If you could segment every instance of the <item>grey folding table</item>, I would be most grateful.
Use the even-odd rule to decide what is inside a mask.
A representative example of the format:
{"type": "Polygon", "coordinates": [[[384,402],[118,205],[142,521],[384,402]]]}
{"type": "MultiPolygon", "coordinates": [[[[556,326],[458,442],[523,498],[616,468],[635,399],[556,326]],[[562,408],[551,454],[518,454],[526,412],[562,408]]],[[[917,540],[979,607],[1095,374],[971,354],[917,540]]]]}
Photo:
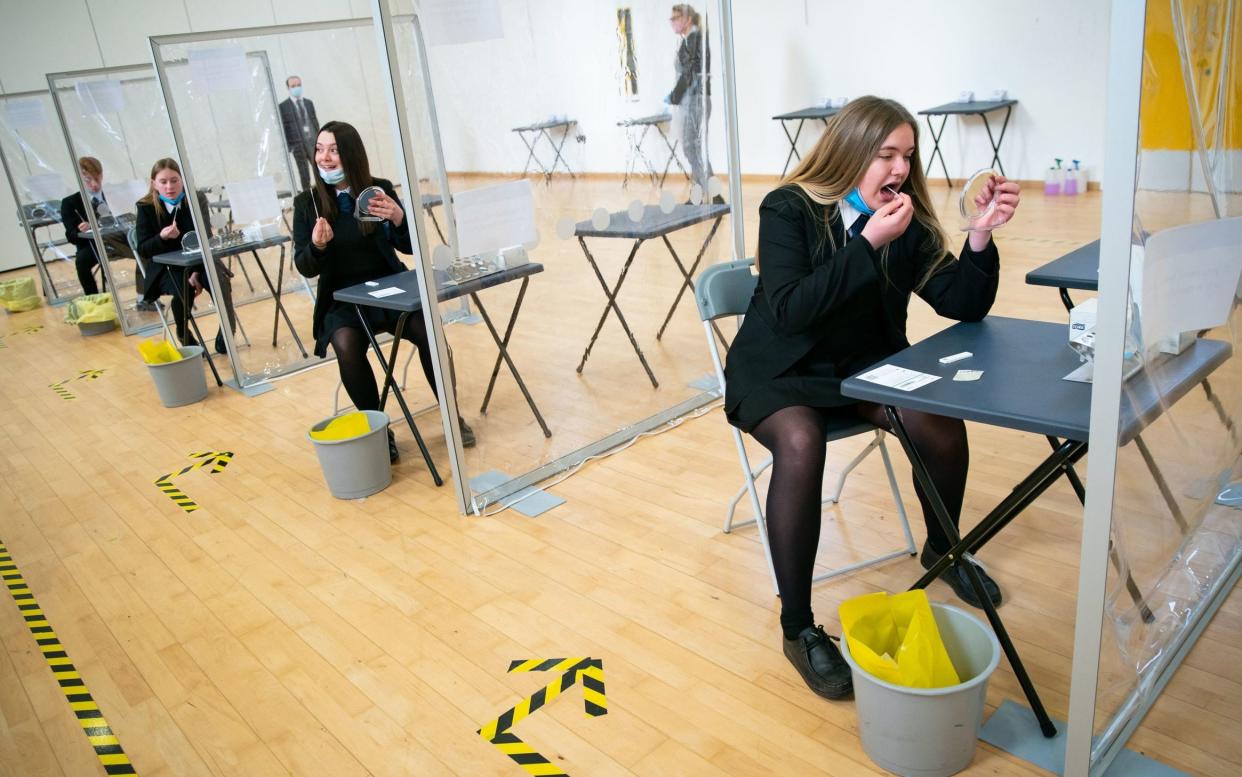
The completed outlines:
{"type": "Polygon", "coordinates": [[[640,159],[646,167],[653,185],[662,186],[672,165],[676,164],[688,181],[689,175],[676,154],[677,141],[670,140],[663,126],[671,122],[671,115],[667,112],[659,114],[619,121],[616,126],[626,128],[631,150],[631,157],[623,181],[623,188],[628,186],[628,181],[635,172],[640,159]],[[656,166],[644,151],[644,141],[652,127],[656,129],[659,136],[663,141],[668,153],[662,172],[657,172],[656,166]]]}
{"type": "MultiPolygon", "coordinates": [[[[732,210],[727,203],[706,203],[701,205],[684,204],[676,205],[671,213],[664,213],[658,206],[646,205],[642,219],[636,222],[630,219],[628,211],[621,211],[610,214],[609,224],[602,229],[596,228],[590,219],[576,224],[575,231],[578,241],[607,298],[605,307],[577,367],[577,372],[581,373],[610,311],[615,313],[653,387],[658,388],[658,382],[645,357],[617,302],[617,296],[638,250],[645,241],[657,238],[661,238],[684,279],[655,338],[659,340],[669,323],[686,289],[694,290],[693,276],[724,217],[732,210]],[[586,242],[587,237],[630,239],[634,241],[615,284],[610,288],[586,242]],[[688,271],[668,238],[669,233],[715,219],[688,271]]],[[[717,327],[716,332],[723,342],[724,338],[717,327]]]]}
{"type": "MultiPolygon", "coordinates": [[[[381,396],[381,410],[385,406],[390,387],[404,415],[436,484],[441,485],[442,481],[418,430],[398,382],[394,379],[399,345],[409,316],[421,312],[423,305],[415,271],[411,270],[337,290],[333,296],[335,300],[353,305],[373,350],[385,373],[385,380],[381,396]],[[367,322],[363,310],[367,307],[393,310],[399,313],[389,356],[385,356],[374,333],[367,322]],[[396,293],[386,292],[376,297],[377,292],[394,288],[399,289],[396,293]]],[[[543,264],[526,263],[454,283],[444,271],[437,270],[435,279],[439,290],[439,302],[446,302],[468,295],[477,308],[499,351],[485,392],[480,412],[486,414],[502,362],[508,367],[545,437],[551,437],[551,433],[509,353],[509,346],[531,276],[544,271],[543,264]],[[519,279],[522,281],[503,338],[496,329],[478,295],[483,290],[519,279]]]]}
{"type": "MultiPolygon", "coordinates": [[[[1068,290],[1098,291],[1100,250],[1100,240],[1096,239],[1028,273],[1025,281],[1031,285],[1057,287],[1066,310],[1072,310],[1074,305],[1068,290]]],[[[1167,506],[1171,515],[1183,531],[1187,531],[1189,525],[1153,455],[1141,436],[1136,435],[1134,442],[1167,506]]],[[[1235,423],[1226,410],[1218,395],[1214,392],[1208,376],[1204,375],[1200,383],[1221,422],[1231,434],[1235,434],[1235,423]]],[[[1082,494],[1080,485],[1074,484],[1081,498],[1082,494]]]]}
{"type": "MultiPolygon", "coordinates": [[[[1080,364],[1077,354],[1068,347],[1066,325],[990,316],[981,322],[959,323],[882,361],[887,364],[937,376],[941,379],[908,392],[866,381],[855,375],[842,382],[842,393],[850,398],[881,404],[941,525],[954,544],[911,588],[924,588],[950,566],[960,563],[965,554],[974,554],[1087,453],[1090,424],[1091,385],[1062,379],[1080,364]],[[1043,435],[1053,444],[1053,451],[965,536],[960,538],[918,452],[914,448],[899,414],[901,408],[920,411],[1043,435]],[[980,381],[958,382],[951,379],[959,368],[984,370],[980,381]],[[946,366],[938,358],[966,351],[974,356],[946,366]]],[[[1125,444],[1232,355],[1229,343],[1200,339],[1184,353],[1154,361],[1128,380],[1122,401],[1118,446],[1125,444]]],[[[964,567],[1045,736],[1051,737],[1056,733],[999,615],[984,591],[973,565],[964,567]]],[[[1141,611],[1146,607],[1132,580],[1126,582],[1141,611]]]]}
{"type": "Polygon", "coordinates": [[[840,111],[840,107],[818,106],[812,106],[799,110],[771,117],[780,122],[790,144],[790,150],[781,174],[783,178],[792,160],[801,158],[796,145],[806,120],[821,120],[827,127],[827,120],[840,111]],[[797,127],[794,133],[790,134],[787,122],[797,121],[797,127]]]}
{"type": "Polygon", "coordinates": [[[570,135],[571,128],[577,124],[577,120],[569,118],[557,118],[513,128],[512,131],[518,134],[528,149],[529,154],[522,174],[523,178],[529,170],[532,159],[536,163],[545,179],[545,183],[549,182],[559,163],[572,178],[577,178],[562,155],[563,146],[570,135]],[[555,154],[550,165],[545,166],[535,153],[535,149],[540,137],[545,138],[555,154]],[[548,130],[561,130],[561,138],[558,144],[548,130]]]}
{"type": "Polygon", "coordinates": [[[983,121],[993,152],[991,164],[996,165],[1004,175],[1004,169],[999,156],[999,150],[1014,106],[1019,102],[1015,99],[962,102],[950,103],[919,111],[919,115],[925,115],[933,139],[934,147],[929,159],[925,174],[929,174],[935,158],[938,154],[948,186],[952,184],[943,155],[940,149],[940,143],[949,115],[978,115],[983,121]],[[1005,109],[1005,117],[998,136],[994,139],[986,114],[1001,109],[1005,109]],[[932,116],[940,116],[942,121],[938,132],[932,122],[932,116]]]}
{"type": "MultiPolygon", "coordinates": [[[[285,246],[292,239],[284,234],[256,241],[247,241],[212,249],[213,256],[218,260],[248,252],[252,254],[276,305],[276,310],[273,328],[272,346],[276,347],[279,319],[283,317],[286,325],[303,358],[308,355],[281,300],[285,246]],[[259,253],[261,249],[276,246],[280,248],[278,281],[275,286],[266,270],[259,253]]],[[[152,260],[157,263],[180,268],[184,271],[178,293],[187,317],[187,323],[193,327],[196,336],[203,347],[218,385],[222,384],[208,348],[199,331],[193,316],[192,299],[188,291],[188,277],[191,271],[204,263],[201,251],[186,252],[182,251],[173,251],[157,255],[152,260]]]]}

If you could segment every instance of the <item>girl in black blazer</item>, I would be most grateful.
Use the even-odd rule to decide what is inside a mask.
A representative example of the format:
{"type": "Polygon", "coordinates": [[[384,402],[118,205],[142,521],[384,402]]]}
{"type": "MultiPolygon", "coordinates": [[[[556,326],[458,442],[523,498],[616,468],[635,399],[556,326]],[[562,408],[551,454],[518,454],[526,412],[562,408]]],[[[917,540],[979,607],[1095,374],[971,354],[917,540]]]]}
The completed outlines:
{"type": "MultiPolygon", "coordinates": [[[[811,612],[811,582],[820,529],[820,501],[828,429],[864,420],[888,429],[883,407],[843,397],[840,381],[906,347],[907,307],[911,293],[917,293],[941,315],[958,320],[980,320],[989,312],[997,290],[999,257],[989,231],[1008,221],[1019,202],[1019,186],[995,175],[982,201],[997,197],[997,206],[973,226],[958,260],[947,251],[947,241],[930,205],[918,150],[918,128],[913,116],[895,101],[866,97],[852,101],[834,118],[810,154],[761,204],[757,260],[760,280],[727,360],[725,409],[729,422],[752,435],[774,455],[766,510],[768,534],[780,593],[784,651],[812,690],[828,698],[845,698],[852,692],[849,669],[811,612]]],[[[968,445],[962,421],[904,409],[900,415],[955,522],[960,514],[968,466],[968,445]]],[[[927,568],[951,547],[916,480],[928,534],[921,561],[927,568]]],[[[942,577],[967,602],[980,606],[962,572],[953,566],[942,577]]],[[[990,598],[999,604],[1000,588],[979,568],[990,598]]]]}
{"type": "MultiPolygon", "coordinates": [[[[295,265],[304,276],[319,278],[313,317],[316,356],[325,357],[329,343],[336,355],[341,380],[354,406],[360,410],[379,410],[379,389],[367,357],[368,342],[353,306],[334,301],[333,294],[340,289],[406,270],[395,252],[413,253],[407,217],[390,181],[372,177],[365,149],[356,128],[344,122],[331,121],[322,126],[316,141],[314,156],[318,172],[311,188],[295,198],[293,232],[295,265]],[[385,195],[371,200],[369,213],[384,219],[383,223],[361,221],[354,216],[357,195],[370,186],[379,186],[385,195]]],[[[418,348],[420,362],[429,386],[436,391],[436,381],[423,316],[411,315],[406,322],[402,336],[418,348]]],[[[367,307],[363,309],[372,331],[394,333],[399,314],[395,311],[367,307]]],[[[460,421],[464,447],[475,445],[474,433],[464,421],[460,421]]],[[[396,461],[399,455],[391,429],[388,433],[391,461],[396,461]]]]}
{"type": "MultiPolygon", "coordinates": [[[[192,334],[188,332],[185,310],[181,297],[182,289],[189,289],[190,305],[201,291],[210,289],[207,275],[201,268],[190,272],[187,285],[184,269],[155,263],[152,257],[181,249],[181,241],[184,234],[195,230],[191,210],[185,202],[185,191],[179,165],[175,159],[162,158],[152,166],[149,193],[136,203],[135,243],[147,269],[143,302],[152,303],[161,295],[172,295],[171,306],[176,326],[177,337],[186,345],[195,344],[192,334]]],[[[236,330],[236,321],[231,294],[230,271],[217,259],[214,267],[222,285],[221,291],[225,307],[225,316],[230,322],[231,332],[236,330]]],[[[200,191],[198,200],[205,222],[201,227],[200,241],[205,242],[211,235],[208,202],[200,191]]],[[[216,336],[214,346],[217,353],[227,353],[221,329],[216,336]]]]}

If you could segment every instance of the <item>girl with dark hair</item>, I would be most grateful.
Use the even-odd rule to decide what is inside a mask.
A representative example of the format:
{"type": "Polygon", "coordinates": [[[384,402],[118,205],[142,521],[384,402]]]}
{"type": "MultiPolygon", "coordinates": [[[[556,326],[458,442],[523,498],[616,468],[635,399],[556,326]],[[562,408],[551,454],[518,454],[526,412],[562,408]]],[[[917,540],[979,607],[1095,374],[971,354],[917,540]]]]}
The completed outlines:
{"type": "MultiPolygon", "coordinates": [[[[313,316],[315,354],[324,357],[330,344],[336,356],[341,380],[354,406],[360,410],[379,410],[379,388],[367,356],[368,342],[353,306],[333,301],[334,291],[407,270],[395,254],[413,252],[406,215],[390,181],[372,177],[365,148],[356,129],[346,122],[330,121],[319,130],[313,154],[317,173],[311,189],[298,195],[294,202],[293,240],[295,265],[304,276],[319,278],[313,316]],[[362,221],[355,217],[356,197],[372,185],[384,192],[370,201],[369,212],[384,222],[362,221]]],[[[423,372],[433,392],[437,387],[423,316],[408,317],[402,336],[417,347],[423,372]]],[[[397,311],[363,308],[372,332],[396,333],[397,311]]],[[[470,427],[459,418],[464,447],[472,447],[476,440],[470,427]]],[[[400,455],[391,428],[388,432],[390,459],[395,462],[400,455]]]]}
{"type": "MultiPolygon", "coordinates": [[[[143,303],[153,303],[160,295],[172,295],[171,307],[176,325],[177,337],[186,345],[195,344],[193,336],[187,331],[187,321],[181,293],[184,288],[189,290],[191,299],[186,301],[193,305],[193,298],[205,289],[211,290],[206,274],[201,268],[191,271],[186,284],[185,269],[152,262],[152,257],[181,249],[182,235],[195,229],[190,208],[185,204],[185,191],[179,164],[172,158],[163,158],[155,162],[151,170],[149,192],[136,205],[135,243],[146,268],[143,303]]],[[[231,294],[231,272],[217,259],[215,266],[231,331],[235,331],[236,323],[231,294]]],[[[217,353],[227,353],[221,328],[217,334],[214,345],[217,353]]],[[[199,192],[198,200],[204,219],[209,219],[209,208],[205,196],[199,192]]],[[[208,220],[202,226],[201,242],[205,242],[211,235],[211,226],[208,220]]]]}
{"type": "MultiPolygon", "coordinates": [[[[835,645],[814,621],[811,606],[811,584],[820,528],[820,502],[828,429],[864,420],[887,430],[888,424],[882,406],[843,397],[839,384],[845,378],[907,347],[906,324],[910,294],[917,293],[942,317],[976,322],[988,314],[997,290],[999,257],[989,231],[1010,220],[1019,202],[1019,186],[996,174],[981,197],[998,203],[973,225],[958,260],[952,256],[931,206],[918,150],[918,125],[906,109],[892,100],[864,97],[850,102],[833,118],[812,151],[761,204],[757,259],[760,279],[742,325],[727,358],[725,410],[730,423],[754,436],[774,456],[766,510],[769,541],[780,594],[784,652],[813,691],[830,699],[846,698],[852,691],[850,672],[835,645]]],[[[901,410],[902,419],[955,523],[961,514],[969,458],[964,422],[913,410],[901,410]]],[[[920,562],[929,568],[950,546],[918,481],[914,482],[928,532],[920,562]]],[[[980,606],[964,570],[955,564],[941,576],[965,602],[980,606]]],[[[978,567],[991,601],[1000,604],[1001,589],[978,567]]]]}

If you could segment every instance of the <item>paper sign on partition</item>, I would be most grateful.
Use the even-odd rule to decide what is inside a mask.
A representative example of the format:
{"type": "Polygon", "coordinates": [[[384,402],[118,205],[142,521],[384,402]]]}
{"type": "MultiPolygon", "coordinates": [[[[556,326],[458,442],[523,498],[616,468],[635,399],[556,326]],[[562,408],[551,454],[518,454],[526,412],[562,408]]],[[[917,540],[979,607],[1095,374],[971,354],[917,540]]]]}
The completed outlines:
{"type": "Polygon", "coordinates": [[[52,200],[60,200],[67,195],[70,190],[62,176],[56,173],[45,173],[28,176],[24,181],[24,188],[31,202],[42,202],[52,200]]]}
{"type": "Polygon", "coordinates": [[[533,192],[529,181],[525,179],[502,184],[459,192],[453,195],[453,208],[458,242],[457,251],[460,257],[495,253],[503,249],[535,243],[539,237],[535,226],[533,192]]]}
{"type": "Polygon", "coordinates": [[[120,112],[125,106],[124,92],[120,81],[113,79],[94,81],[80,81],[75,84],[75,91],[83,107],[84,112],[89,115],[120,112]]]}
{"type": "Polygon", "coordinates": [[[136,212],[136,202],[147,194],[149,186],[147,182],[136,179],[129,179],[116,182],[105,182],[102,188],[104,196],[112,213],[116,215],[136,212]]]}
{"type": "Polygon", "coordinates": [[[1242,216],[1174,227],[1152,234],[1146,242],[1142,263],[1140,318],[1143,344],[1149,347],[1168,338],[1174,338],[1182,333],[1218,327],[1228,321],[1242,268],[1242,216]]]}
{"type": "Polygon", "coordinates": [[[242,48],[238,46],[229,47],[193,49],[188,53],[192,84],[195,90],[208,94],[225,91],[247,89],[249,85],[249,71],[242,48]]]}
{"type": "Polygon", "coordinates": [[[239,224],[247,224],[278,219],[282,214],[274,180],[270,175],[241,181],[228,182],[225,186],[233,221],[239,224]]]}
{"type": "Polygon", "coordinates": [[[429,46],[450,45],[504,38],[499,0],[424,0],[421,4],[421,18],[425,26],[429,46]]]}
{"type": "Polygon", "coordinates": [[[37,99],[19,99],[6,102],[4,106],[5,123],[13,130],[34,129],[46,126],[48,122],[46,108],[43,102],[37,99]]]}

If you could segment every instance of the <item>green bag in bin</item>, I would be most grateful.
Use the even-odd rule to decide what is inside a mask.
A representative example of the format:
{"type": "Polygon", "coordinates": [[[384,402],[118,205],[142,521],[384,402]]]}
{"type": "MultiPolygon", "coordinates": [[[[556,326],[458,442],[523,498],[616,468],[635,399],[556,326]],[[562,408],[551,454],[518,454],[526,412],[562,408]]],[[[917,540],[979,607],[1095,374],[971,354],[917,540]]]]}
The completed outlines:
{"type": "Polygon", "coordinates": [[[961,682],[944,646],[925,591],[920,588],[895,595],[882,592],[864,595],[847,600],[840,605],[839,611],[844,637],[848,642],[849,652],[857,665],[876,678],[895,685],[916,688],[941,688],[957,685],[961,682]]]}
{"type": "Polygon", "coordinates": [[[117,321],[117,315],[110,292],[91,295],[85,295],[74,299],[67,305],[64,322],[72,325],[113,322],[117,321]]]}
{"type": "Polygon", "coordinates": [[[0,280],[0,303],[10,312],[21,312],[30,310],[39,306],[41,302],[32,277],[21,277],[7,280],[0,280]]]}

